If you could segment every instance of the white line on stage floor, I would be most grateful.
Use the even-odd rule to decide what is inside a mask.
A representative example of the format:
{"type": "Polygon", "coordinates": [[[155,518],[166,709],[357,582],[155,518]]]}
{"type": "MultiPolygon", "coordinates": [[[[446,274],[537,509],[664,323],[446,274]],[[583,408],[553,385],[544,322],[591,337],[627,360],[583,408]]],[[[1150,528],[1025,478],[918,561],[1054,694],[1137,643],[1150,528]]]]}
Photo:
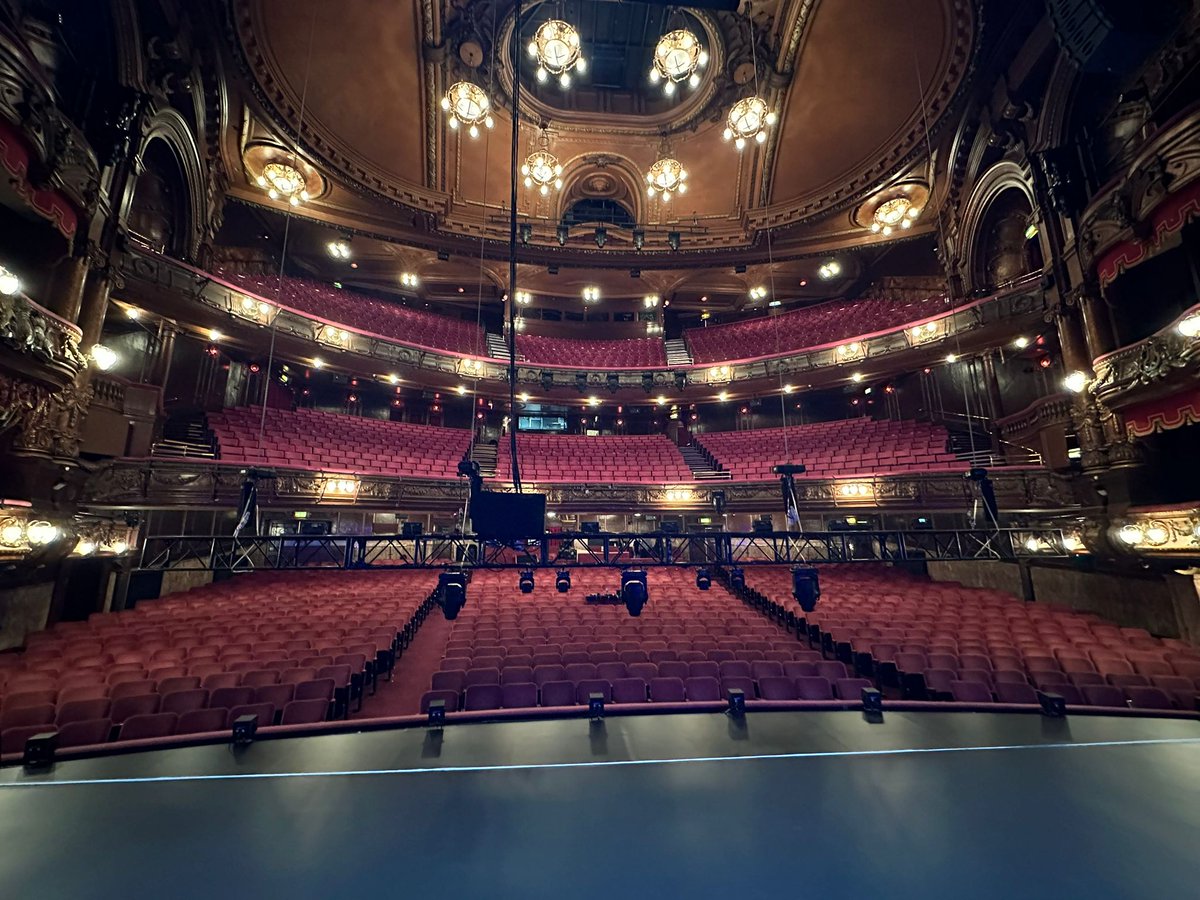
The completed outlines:
{"type": "Polygon", "coordinates": [[[639,766],[708,763],[817,759],[862,758],[911,755],[1036,750],[1060,750],[1200,744],[1200,738],[1155,739],[978,746],[793,752],[772,754],[628,760],[605,760],[549,763],[317,771],[208,774],[85,779],[39,780],[0,783],[0,789],[131,784],[143,784],[368,776],[437,775],[576,769],[613,768],[639,766]]]}

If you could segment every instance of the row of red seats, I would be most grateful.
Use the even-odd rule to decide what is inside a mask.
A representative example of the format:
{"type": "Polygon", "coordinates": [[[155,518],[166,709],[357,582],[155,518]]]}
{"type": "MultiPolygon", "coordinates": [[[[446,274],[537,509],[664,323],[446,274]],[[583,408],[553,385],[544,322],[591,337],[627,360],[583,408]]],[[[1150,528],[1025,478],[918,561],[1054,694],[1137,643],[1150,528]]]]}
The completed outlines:
{"type": "MultiPolygon", "coordinates": [[[[517,434],[518,450],[523,475],[533,481],[560,482],[652,483],[671,484],[693,480],[693,474],[677,447],[663,434],[616,436],[551,435],[522,433],[517,434]]],[[[496,472],[500,478],[510,470],[511,451],[508,441],[499,441],[496,472]]]]}
{"type": "Polygon", "coordinates": [[[486,354],[486,338],[484,330],[476,323],[409,308],[396,301],[385,301],[354,291],[300,278],[219,273],[222,277],[258,298],[330,321],[398,341],[465,355],[482,356],[486,354]]]}
{"type": "Polygon", "coordinates": [[[597,369],[635,367],[665,367],[667,363],[664,343],[658,338],[641,338],[614,340],[590,340],[518,334],[517,339],[517,351],[527,362],[535,364],[580,366],[597,369]]]}
{"type": "Polygon", "coordinates": [[[947,296],[933,296],[917,301],[898,298],[863,298],[856,300],[834,300],[782,313],[727,324],[688,329],[683,333],[695,363],[706,364],[795,352],[895,328],[952,310],[952,302],[947,296]]]}
{"type": "Polygon", "coordinates": [[[261,442],[258,436],[262,409],[242,407],[209,414],[208,423],[217,439],[220,460],[241,464],[277,465],[333,472],[359,472],[427,478],[456,479],[458,466],[468,451],[471,436],[468,430],[394,422],[308,410],[268,410],[261,442]]]}

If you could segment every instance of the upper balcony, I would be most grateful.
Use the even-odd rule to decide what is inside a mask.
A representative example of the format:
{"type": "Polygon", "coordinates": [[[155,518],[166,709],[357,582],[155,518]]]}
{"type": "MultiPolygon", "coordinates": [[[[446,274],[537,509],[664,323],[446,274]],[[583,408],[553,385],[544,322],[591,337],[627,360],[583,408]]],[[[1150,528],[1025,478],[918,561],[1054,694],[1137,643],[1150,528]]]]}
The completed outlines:
{"type": "MultiPolygon", "coordinates": [[[[915,310],[911,319],[900,304],[888,310],[889,317],[861,320],[847,314],[854,304],[846,304],[832,324],[814,332],[790,321],[804,310],[761,321],[787,323],[753,343],[749,355],[719,361],[708,354],[702,362],[674,366],[580,365],[574,355],[555,363],[517,361],[519,389],[537,396],[607,391],[619,400],[668,393],[675,399],[711,399],[715,391],[732,398],[768,391],[847,383],[902,370],[909,370],[993,346],[1016,330],[1040,322],[1045,308],[1039,278],[1028,276],[987,297],[954,308],[945,303],[915,310]]],[[[124,298],[189,324],[201,335],[217,332],[224,339],[249,348],[262,346],[262,331],[274,328],[277,354],[386,378],[397,378],[449,389],[475,381],[481,390],[499,390],[507,380],[507,360],[489,355],[487,335],[469,323],[418,313],[345,291],[253,291],[254,285],[224,279],[148,250],[136,250],[126,261],[124,298]],[[446,325],[441,329],[428,324],[437,318],[446,325]]]]}

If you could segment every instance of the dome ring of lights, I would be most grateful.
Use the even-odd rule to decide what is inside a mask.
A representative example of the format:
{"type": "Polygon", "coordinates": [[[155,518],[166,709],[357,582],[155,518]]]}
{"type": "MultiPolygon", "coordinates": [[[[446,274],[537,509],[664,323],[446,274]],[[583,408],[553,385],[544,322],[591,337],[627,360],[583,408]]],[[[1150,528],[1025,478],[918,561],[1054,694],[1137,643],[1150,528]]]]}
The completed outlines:
{"type": "Polygon", "coordinates": [[[652,83],[665,82],[665,89],[668,94],[674,92],[674,85],[686,80],[693,89],[699,85],[699,76],[697,70],[706,66],[710,55],[703,48],[698,37],[688,29],[677,29],[662,36],[657,43],[649,76],[652,83]]]}
{"type": "Polygon", "coordinates": [[[491,114],[490,100],[485,92],[474,83],[463,81],[451,85],[441,102],[442,109],[449,114],[449,124],[452,130],[464,125],[473,139],[479,135],[478,125],[482,125],[489,129],[494,128],[494,120],[491,114]]]}
{"type": "Polygon", "coordinates": [[[563,167],[554,155],[546,151],[538,151],[529,155],[522,166],[521,171],[526,188],[536,187],[542,195],[548,194],[551,187],[559,191],[563,184],[562,175],[563,167]]]}
{"type": "Polygon", "coordinates": [[[536,76],[539,82],[544,82],[549,74],[557,77],[564,88],[570,85],[570,72],[574,70],[583,73],[586,69],[586,62],[581,51],[581,40],[578,32],[571,24],[559,19],[550,19],[540,25],[528,46],[529,55],[538,61],[536,76]]]}
{"type": "Polygon", "coordinates": [[[323,194],[327,185],[319,172],[296,154],[274,143],[256,142],[247,146],[243,152],[243,163],[250,182],[272,200],[295,207],[323,194]]]}
{"type": "Polygon", "coordinates": [[[753,140],[758,143],[766,142],[766,129],[773,126],[777,120],[776,113],[768,109],[767,103],[760,97],[755,96],[742,99],[733,106],[728,114],[723,137],[726,141],[733,140],[738,151],[743,149],[748,141],[753,140]]]}
{"type": "Polygon", "coordinates": [[[910,182],[889,188],[871,197],[857,208],[853,217],[856,224],[876,235],[887,237],[899,232],[911,229],[918,221],[930,199],[930,188],[922,182],[910,182]]]}
{"type": "Polygon", "coordinates": [[[646,178],[648,185],[647,194],[652,198],[659,194],[665,203],[670,200],[673,194],[686,192],[688,174],[679,161],[671,156],[658,159],[647,172],[646,178]]]}

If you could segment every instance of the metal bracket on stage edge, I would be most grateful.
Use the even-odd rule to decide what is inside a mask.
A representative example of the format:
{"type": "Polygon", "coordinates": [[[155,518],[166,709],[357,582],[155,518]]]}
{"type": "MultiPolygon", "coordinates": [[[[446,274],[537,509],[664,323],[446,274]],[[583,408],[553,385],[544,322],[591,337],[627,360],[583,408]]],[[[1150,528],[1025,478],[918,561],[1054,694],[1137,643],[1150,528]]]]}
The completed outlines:
{"type": "Polygon", "coordinates": [[[155,536],[143,539],[136,570],[161,571],[179,568],[244,572],[263,570],[330,569],[445,568],[455,566],[511,568],[733,565],[762,565],[1041,559],[1071,557],[1060,529],[1026,529],[986,530],[920,530],[811,532],[593,533],[548,532],[537,539],[505,543],[485,541],[471,535],[431,534],[412,537],[393,535],[155,536]]]}

